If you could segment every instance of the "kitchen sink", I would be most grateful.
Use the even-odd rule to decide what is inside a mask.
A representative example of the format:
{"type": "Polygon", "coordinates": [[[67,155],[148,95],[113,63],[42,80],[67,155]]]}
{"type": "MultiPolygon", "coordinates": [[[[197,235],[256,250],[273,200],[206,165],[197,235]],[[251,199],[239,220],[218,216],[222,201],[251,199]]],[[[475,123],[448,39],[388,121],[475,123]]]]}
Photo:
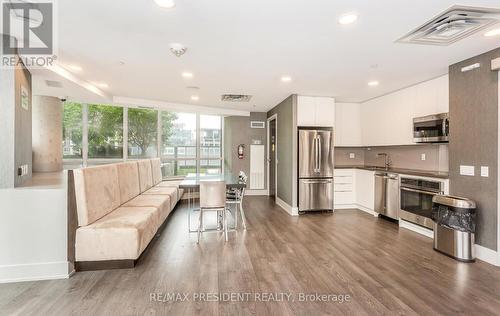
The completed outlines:
{"type": "Polygon", "coordinates": [[[384,168],[386,167],[374,166],[366,166],[367,169],[376,170],[380,170],[387,171],[390,169],[384,168]]]}

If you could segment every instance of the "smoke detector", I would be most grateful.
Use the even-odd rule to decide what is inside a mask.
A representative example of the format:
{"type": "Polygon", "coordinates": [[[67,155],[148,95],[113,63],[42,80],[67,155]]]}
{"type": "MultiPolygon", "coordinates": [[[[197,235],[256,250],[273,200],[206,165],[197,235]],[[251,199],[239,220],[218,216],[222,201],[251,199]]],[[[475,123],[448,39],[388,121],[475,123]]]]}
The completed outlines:
{"type": "Polygon", "coordinates": [[[500,9],[463,6],[453,6],[424,24],[396,41],[400,43],[404,43],[447,46],[471,35],[487,27],[500,21],[500,9]]]}
{"type": "Polygon", "coordinates": [[[221,96],[221,100],[227,102],[248,102],[251,100],[252,96],[248,95],[238,94],[224,94],[221,96]]]}
{"type": "Polygon", "coordinates": [[[170,45],[170,49],[173,54],[178,57],[180,57],[186,53],[187,49],[185,46],[179,43],[171,43],[170,45]]]}

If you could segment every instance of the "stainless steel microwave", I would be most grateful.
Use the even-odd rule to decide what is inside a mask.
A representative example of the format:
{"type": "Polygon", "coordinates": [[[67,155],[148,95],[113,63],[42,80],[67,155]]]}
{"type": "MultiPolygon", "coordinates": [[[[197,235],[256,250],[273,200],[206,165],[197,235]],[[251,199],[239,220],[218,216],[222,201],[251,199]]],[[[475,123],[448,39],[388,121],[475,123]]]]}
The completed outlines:
{"type": "Polygon", "coordinates": [[[413,128],[414,142],[419,143],[443,143],[449,141],[449,113],[441,113],[438,114],[415,118],[413,120],[413,128]]]}

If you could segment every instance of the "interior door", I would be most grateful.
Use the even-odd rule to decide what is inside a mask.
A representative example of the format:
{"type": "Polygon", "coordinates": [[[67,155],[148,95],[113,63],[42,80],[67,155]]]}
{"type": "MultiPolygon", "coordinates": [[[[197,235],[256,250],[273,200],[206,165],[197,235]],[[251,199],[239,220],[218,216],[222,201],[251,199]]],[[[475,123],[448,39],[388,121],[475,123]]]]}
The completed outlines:
{"type": "Polygon", "coordinates": [[[270,136],[269,143],[269,195],[273,197],[276,195],[275,189],[276,187],[276,154],[277,156],[276,147],[277,142],[276,137],[276,119],[269,121],[270,136]]]}

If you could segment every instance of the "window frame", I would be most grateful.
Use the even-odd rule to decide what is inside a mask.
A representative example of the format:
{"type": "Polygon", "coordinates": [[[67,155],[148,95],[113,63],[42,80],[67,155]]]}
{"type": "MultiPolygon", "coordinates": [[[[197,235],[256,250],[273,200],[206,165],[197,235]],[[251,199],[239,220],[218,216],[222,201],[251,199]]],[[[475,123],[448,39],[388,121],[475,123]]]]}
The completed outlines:
{"type": "MultiPolygon", "coordinates": [[[[201,160],[205,160],[209,161],[216,160],[220,161],[220,171],[223,175],[225,171],[224,154],[224,116],[210,113],[186,111],[180,111],[165,109],[157,107],[148,107],[148,109],[157,111],[157,147],[156,158],[160,158],[162,161],[196,161],[196,173],[199,173],[201,169],[201,160]],[[185,113],[195,114],[196,122],[196,156],[192,158],[179,157],[173,158],[163,155],[162,112],[185,113]],[[220,157],[201,157],[201,132],[200,123],[203,115],[220,116],[220,157]]],[[[89,103],[80,102],[71,100],[74,103],[80,103],[82,106],[82,158],[63,158],[63,163],[65,167],[69,166],[80,165],[83,167],[97,165],[139,160],[144,158],[129,158],[128,153],[128,135],[129,131],[128,112],[129,108],[142,108],[131,106],[123,106],[111,104],[95,104],[98,105],[115,106],[123,108],[123,118],[122,129],[123,135],[122,139],[123,145],[123,158],[88,158],[88,151],[89,146],[88,137],[89,126],[88,115],[88,109],[89,103]]],[[[171,176],[163,178],[168,179],[182,178],[185,176],[171,176]]]]}

